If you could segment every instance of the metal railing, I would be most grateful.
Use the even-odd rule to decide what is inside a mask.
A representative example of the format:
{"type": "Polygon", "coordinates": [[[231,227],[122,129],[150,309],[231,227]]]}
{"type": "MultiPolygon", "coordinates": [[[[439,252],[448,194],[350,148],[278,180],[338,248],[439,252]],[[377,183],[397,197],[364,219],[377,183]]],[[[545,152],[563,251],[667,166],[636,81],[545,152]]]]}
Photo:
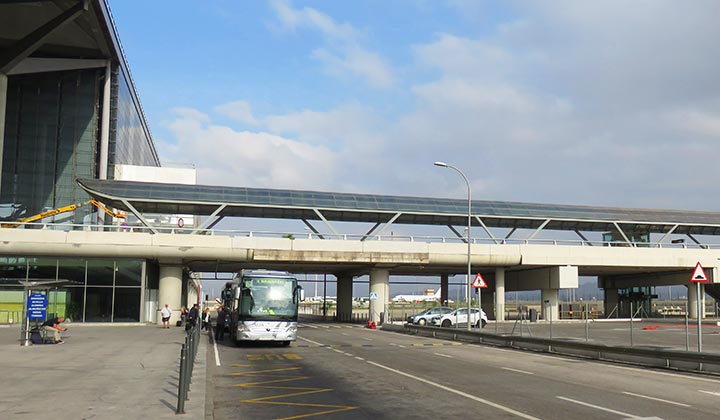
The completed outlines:
{"type": "MultiPolygon", "coordinates": [[[[447,243],[465,244],[465,238],[428,235],[384,235],[370,236],[361,233],[339,234],[325,233],[319,234],[304,232],[290,232],[213,229],[198,229],[196,234],[211,236],[218,236],[268,238],[278,238],[291,240],[300,239],[318,240],[369,241],[392,242],[447,243]]],[[[534,245],[616,247],[639,248],[684,249],[720,249],[720,244],[656,242],[630,242],[575,239],[511,238],[471,238],[471,244],[490,245],[534,245]]],[[[84,224],[46,223],[19,223],[18,227],[12,229],[36,229],[70,231],[79,231],[145,233],[152,233],[151,229],[144,226],[96,225],[84,224]]],[[[154,226],[153,229],[159,233],[170,234],[189,234],[196,231],[194,227],[178,227],[154,226]]]]}
{"type": "Polygon", "coordinates": [[[176,414],[185,414],[185,401],[189,400],[189,394],[194,364],[197,353],[200,337],[200,332],[199,323],[195,323],[190,330],[188,330],[185,339],[185,343],[181,346],[179,373],[178,390],[178,397],[176,410],[176,414]]]}

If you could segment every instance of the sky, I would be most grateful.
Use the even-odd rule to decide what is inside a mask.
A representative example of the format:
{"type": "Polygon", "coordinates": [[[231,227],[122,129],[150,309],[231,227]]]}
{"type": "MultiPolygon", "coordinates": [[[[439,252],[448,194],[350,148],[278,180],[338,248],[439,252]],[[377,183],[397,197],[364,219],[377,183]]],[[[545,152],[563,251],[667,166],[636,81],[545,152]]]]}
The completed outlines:
{"type": "Polygon", "coordinates": [[[720,24],[720,2],[709,0],[682,2],[658,0],[616,1],[472,1],[468,0],[264,1],[109,0],[124,50],[163,164],[195,165],[199,184],[451,198],[466,198],[466,184],[455,171],[432,166],[441,160],[460,168],[470,180],[474,199],[628,207],[720,211],[717,163],[720,140],[720,24]]]}
{"type": "Polygon", "coordinates": [[[432,166],[434,161],[445,161],[461,169],[469,178],[475,199],[676,209],[720,210],[716,159],[720,138],[720,24],[720,2],[700,0],[681,4],[673,1],[555,1],[373,0],[358,2],[277,0],[257,1],[110,0],[112,13],[163,164],[194,164],[201,184],[457,198],[466,197],[466,185],[456,172],[432,166]]]}

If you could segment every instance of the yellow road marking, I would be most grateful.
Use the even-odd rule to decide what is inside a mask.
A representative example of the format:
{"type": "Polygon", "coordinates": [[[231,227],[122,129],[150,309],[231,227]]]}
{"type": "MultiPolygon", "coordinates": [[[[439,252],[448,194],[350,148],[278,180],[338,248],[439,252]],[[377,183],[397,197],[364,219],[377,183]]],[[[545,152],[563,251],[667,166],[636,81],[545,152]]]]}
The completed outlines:
{"type": "Polygon", "coordinates": [[[291,367],[287,368],[284,368],[272,369],[256,371],[242,372],[236,373],[231,373],[230,376],[241,376],[257,374],[261,373],[274,372],[284,371],[297,370],[302,369],[299,367],[291,367]]]}

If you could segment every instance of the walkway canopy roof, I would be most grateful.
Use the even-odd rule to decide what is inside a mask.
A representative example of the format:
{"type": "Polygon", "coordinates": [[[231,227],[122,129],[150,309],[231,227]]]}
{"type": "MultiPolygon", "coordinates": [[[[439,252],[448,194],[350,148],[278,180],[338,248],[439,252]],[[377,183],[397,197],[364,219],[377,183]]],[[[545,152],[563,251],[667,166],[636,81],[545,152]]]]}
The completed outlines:
{"type": "MultiPolygon", "coordinates": [[[[114,208],[143,213],[166,214],[188,214],[202,216],[267,218],[356,222],[467,226],[467,200],[434,198],[271,189],[238,187],[191,185],[84,179],[77,182],[93,197],[114,208]]],[[[688,234],[720,235],[720,212],[639,209],[475,200],[472,203],[472,225],[489,227],[583,231],[613,231],[688,234]]]]}

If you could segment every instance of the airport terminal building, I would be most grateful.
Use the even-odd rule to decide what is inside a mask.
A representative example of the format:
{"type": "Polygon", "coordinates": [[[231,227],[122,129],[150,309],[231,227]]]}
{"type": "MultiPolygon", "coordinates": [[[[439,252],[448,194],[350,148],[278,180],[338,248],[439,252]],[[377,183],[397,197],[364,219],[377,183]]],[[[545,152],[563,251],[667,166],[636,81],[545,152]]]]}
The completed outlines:
{"type": "MultiPolygon", "coordinates": [[[[76,179],[116,179],[122,167],[161,167],[160,160],[106,0],[61,0],[0,3],[0,221],[9,222],[61,208],[63,212],[37,220],[36,223],[52,223],[51,229],[83,229],[83,225],[88,226],[111,222],[110,217],[88,202],[91,197],[77,184],[76,179]],[[79,206],[71,211],[66,208],[71,205],[79,206]]],[[[158,267],[150,261],[139,259],[48,258],[30,255],[0,256],[0,323],[6,323],[21,311],[23,299],[21,282],[25,281],[48,293],[49,313],[67,317],[77,322],[139,322],[153,320],[157,303],[158,267]]],[[[21,228],[44,228],[40,225],[21,228]]]]}

